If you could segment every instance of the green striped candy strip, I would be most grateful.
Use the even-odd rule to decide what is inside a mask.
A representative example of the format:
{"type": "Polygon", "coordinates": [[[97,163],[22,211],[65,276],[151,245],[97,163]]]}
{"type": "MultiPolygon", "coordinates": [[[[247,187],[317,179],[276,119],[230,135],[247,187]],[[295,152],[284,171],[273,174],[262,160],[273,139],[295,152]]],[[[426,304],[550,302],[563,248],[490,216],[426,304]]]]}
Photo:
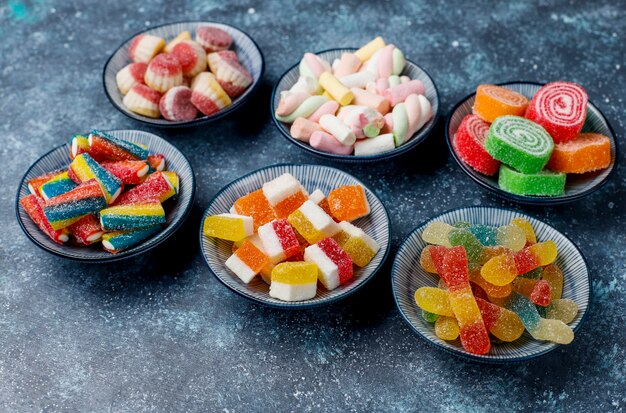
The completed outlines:
{"type": "Polygon", "coordinates": [[[490,127],[485,144],[486,151],[494,158],[524,173],[537,173],[547,164],[554,147],[553,140],[543,127],[522,117],[514,116],[501,116],[494,121],[490,127]]]}
{"type": "Polygon", "coordinates": [[[503,164],[500,168],[499,175],[499,187],[505,191],[519,195],[544,196],[556,196],[564,194],[566,178],[566,174],[553,172],[547,170],[543,170],[536,173],[526,174],[517,171],[503,164]]]}

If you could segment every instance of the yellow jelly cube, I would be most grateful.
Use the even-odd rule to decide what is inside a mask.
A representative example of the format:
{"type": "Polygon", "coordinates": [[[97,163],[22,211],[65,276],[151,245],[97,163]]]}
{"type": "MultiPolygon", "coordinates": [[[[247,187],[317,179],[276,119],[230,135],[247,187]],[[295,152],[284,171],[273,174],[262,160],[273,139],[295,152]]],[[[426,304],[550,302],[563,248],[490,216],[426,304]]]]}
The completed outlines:
{"type": "Polygon", "coordinates": [[[338,224],[342,231],[333,237],[337,242],[351,258],[355,265],[362,267],[367,266],[374,257],[380,248],[380,247],[376,241],[359,228],[346,221],[343,221],[338,224]]]}
{"type": "Polygon", "coordinates": [[[210,216],[205,219],[203,229],[204,234],[208,236],[231,241],[239,241],[253,234],[253,222],[252,218],[246,216],[231,214],[221,214],[214,216],[210,216]]]}

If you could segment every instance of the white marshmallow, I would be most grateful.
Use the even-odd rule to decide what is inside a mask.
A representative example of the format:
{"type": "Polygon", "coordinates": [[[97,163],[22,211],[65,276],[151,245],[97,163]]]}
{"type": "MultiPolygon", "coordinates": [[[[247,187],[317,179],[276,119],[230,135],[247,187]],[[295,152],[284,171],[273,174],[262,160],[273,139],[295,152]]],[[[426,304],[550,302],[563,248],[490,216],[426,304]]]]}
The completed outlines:
{"type": "Polygon", "coordinates": [[[289,173],[286,173],[270,181],[263,184],[263,192],[270,205],[275,206],[280,202],[300,191],[301,191],[301,186],[298,180],[289,173]]]}
{"type": "Polygon", "coordinates": [[[373,73],[368,71],[358,72],[348,75],[342,77],[338,80],[345,86],[349,89],[353,87],[361,88],[365,88],[368,83],[375,81],[375,77],[373,73]]]}
{"type": "Polygon", "coordinates": [[[387,134],[380,135],[374,138],[361,140],[355,144],[355,148],[354,152],[355,156],[365,156],[378,154],[390,151],[395,149],[395,145],[393,136],[392,132],[387,134]]]}
{"type": "Polygon", "coordinates": [[[349,146],[354,144],[356,140],[356,137],[353,131],[336,117],[332,115],[326,114],[321,117],[319,121],[320,126],[325,130],[332,135],[342,144],[346,146],[349,146]]]}

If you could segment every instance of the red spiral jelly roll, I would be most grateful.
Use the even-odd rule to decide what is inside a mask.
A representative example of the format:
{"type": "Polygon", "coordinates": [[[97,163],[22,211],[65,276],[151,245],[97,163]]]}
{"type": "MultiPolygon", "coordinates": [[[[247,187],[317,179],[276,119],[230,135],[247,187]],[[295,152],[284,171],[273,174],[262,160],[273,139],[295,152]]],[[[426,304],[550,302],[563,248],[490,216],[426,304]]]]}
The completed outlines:
{"type": "Polygon", "coordinates": [[[137,185],[144,181],[149,170],[150,167],[147,161],[115,161],[113,162],[110,161],[106,162],[102,162],[101,165],[103,167],[113,175],[119,179],[125,185],[137,185]]]}
{"type": "Polygon", "coordinates": [[[550,134],[555,143],[562,143],[567,142],[573,139],[580,133],[586,118],[588,99],[586,91],[579,85],[575,83],[561,81],[549,83],[540,88],[531,100],[525,115],[527,119],[531,120],[540,125],[550,134]]]}
{"type": "Polygon", "coordinates": [[[490,342],[489,335],[470,285],[469,279],[467,255],[464,247],[460,246],[448,249],[441,246],[435,246],[430,249],[431,256],[438,273],[448,289],[450,303],[459,324],[461,342],[465,350],[474,354],[487,354],[490,348],[490,342]]]}
{"type": "Polygon", "coordinates": [[[475,115],[471,114],[466,116],[462,121],[456,133],[453,141],[456,152],[463,161],[477,171],[486,175],[493,175],[498,172],[500,165],[500,161],[496,160],[485,150],[484,145],[486,140],[490,125],[475,115]]]}
{"type": "Polygon", "coordinates": [[[102,239],[103,232],[98,219],[94,214],[89,214],[67,228],[71,234],[76,240],[76,242],[82,245],[89,245],[99,241],[102,239]]]}
{"type": "Polygon", "coordinates": [[[20,200],[20,204],[35,224],[56,243],[61,244],[67,242],[69,238],[67,230],[55,230],[51,225],[44,213],[44,201],[37,196],[30,194],[20,200]]]}

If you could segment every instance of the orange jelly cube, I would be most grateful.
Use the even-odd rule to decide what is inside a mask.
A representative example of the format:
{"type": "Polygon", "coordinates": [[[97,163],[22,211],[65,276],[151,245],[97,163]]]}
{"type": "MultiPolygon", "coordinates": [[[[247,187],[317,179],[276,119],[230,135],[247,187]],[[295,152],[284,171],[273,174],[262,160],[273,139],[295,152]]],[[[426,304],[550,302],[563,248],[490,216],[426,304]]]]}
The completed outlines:
{"type": "Polygon", "coordinates": [[[281,201],[274,206],[274,212],[278,219],[282,219],[286,218],[293,212],[299,208],[302,204],[308,200],[308,198],[303,192],[299,191],[281,201]]]}
{"type": "Polygon", "coordinates": [[[276,219],[276,215],[270,205],[268,201],[263,193],[262,188],[240,198],[234,203],[234,208],[237,214],[253,217],[254,227],[255,233],[259,227],[276,219]]]}
{"type": "Polygon", "coordinates": [[[328,203],[332,216],[338,221],[352,221],[358,218],[368,215],[370,211],[370,207],[365,194],[363,187],[359,185],[348,185],[346,186],[339,187],[331,191],[328,196],[328,203]]]}
{"type": "Polygon", "coordinates": [[[269,262],[269,258],[250,241],[245,241],[240,248],[235,251],[235,255],[246,265],[255,273],[259,273],[269,262]]]}

